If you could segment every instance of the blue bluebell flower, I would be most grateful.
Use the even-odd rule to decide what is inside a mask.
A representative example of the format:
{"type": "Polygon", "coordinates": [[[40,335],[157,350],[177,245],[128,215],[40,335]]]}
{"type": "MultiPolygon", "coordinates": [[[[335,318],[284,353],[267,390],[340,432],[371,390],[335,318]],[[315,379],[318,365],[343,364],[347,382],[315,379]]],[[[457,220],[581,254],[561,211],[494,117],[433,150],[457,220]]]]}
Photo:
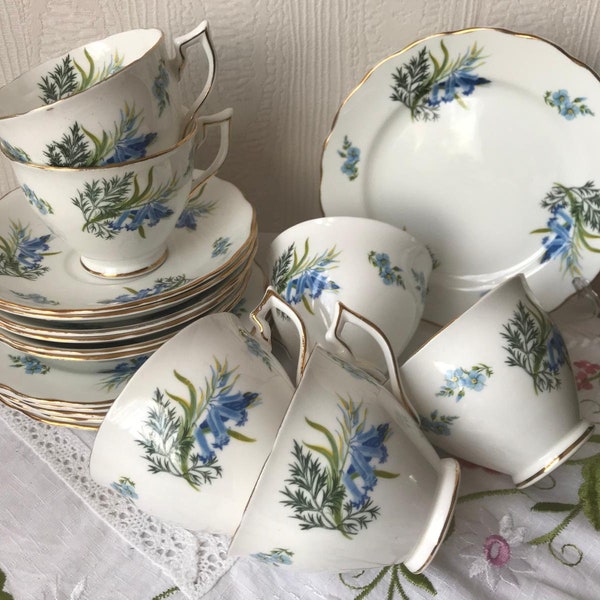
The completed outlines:
{"type": "Polygon", "coordinates": [[[453,101],[457,96],[462,95],[467,96],[471,94],[477,85],[491,83],[488,79],[478,76],[467,69],[459,69],[449,75],[447,79],[434,84],[428,99],[428,104],[433,107],[438,106],[442,102],[447,103],[453,101]],[[442,95],[439,94],[443,91],[442,95]]]}
{"type": "Polygon", "coordinates": [[[372,490],[377,483],[377,477],[374,471],[374,467],[370,463],[374,459],[379,463],[386,462],[388,454],[384,442],[389,434],[389,424],[381,424],[364,431],[357,431],[350,441],[350,465],[341,478],[352,497],[351,503],[358,508],[368,500],[368,492],[372,490]],[[362,482],[360,489],[355,480],[357,475],[362,482]]]}
{"type": "Polygon", "coordinates": [[[157,133],[149,133],[134,137],[125,137],[117,141],[114,147],[112,154],[101,163],[104,165],[121,163],[139,159],[145,157],[147,153],[147,147],[153,142],[156,137],[157,133]]]}
{"type": "Polygon", "coordinates": [[[180,215],[176,224],[176,228],[186,228],[195,231],[197,228],[197,223],[196,216],[194,210],[187,208],[186,207],[180,215]]]}
{"type": "Polygon", "coordinates": [[[48,242],[51,236],[50,234],[34,238],[30,238],[25,229],[21,229],[17,232],[18,236],[18,241],[16,251],[16,258],[24,267],[34,269],[38,267],[43,259],[43,253],[49,250],[48,242]]]}
{"type": "Polygon", "coordinates": [[[126,210],[114,221],[110,224],[110,228],[116,230],[121,230],[124,226],[127,231],[134,231],[145,225],[151,227],[159,223],[161,219],[169,217],[173,214],[173,210],[163,203],[156,201],[152,201],[138,208],[126,210]]]}
{"type": "Polygon", "coordinates": [[[420,422],[422,431],[430,432],[437,435],[449,436],[451,432],[449,425],[445,422],[437,420],[432,420],[420,414],[420,422]]]}
{"type": "Polygon", "coordinates": [[[551,333],[547,340],[547,346],[548,364],[549,368],[553,373],[557,373],[567,360],[567,349],[563,337],[557,328],[553,326],[551,333]]]}
{"type": "Polygon", "coordinates": [[[285,290],[285,298],[288,303],[295,304],[301,302],[306,292],[308,292],[310,298],[314,299],[318,299],[324,290],[336,290],[340,287],[332,281],[330,281],[325,273],[316,269],[308,269],[295,278],[289,281],[285,290]]]}
{"type": "Polygon", "coordinates": [[[571,259],[573,243],[571,232],[573,225],[573,219],[568,212],[558,205],[555,205],[552,209],[553,216],[548,220],[548,227],[554,235],[554,237],[546,236],[542,239],[542,243],[545,249],[545,253],[542,257],[541,262],[545,262],[560,256],[566,257],[569,261],[571,259]]]}

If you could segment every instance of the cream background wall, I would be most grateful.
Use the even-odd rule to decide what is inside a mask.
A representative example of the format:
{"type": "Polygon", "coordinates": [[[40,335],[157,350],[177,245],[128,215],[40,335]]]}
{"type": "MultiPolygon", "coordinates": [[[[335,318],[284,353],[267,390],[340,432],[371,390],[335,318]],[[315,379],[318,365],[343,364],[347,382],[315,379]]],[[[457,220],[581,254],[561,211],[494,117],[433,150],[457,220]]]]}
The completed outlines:
{"type": "MultiPolygon", "coordinates": [[[[438,32],[474,26],[497,26],[547,37],[593,68],[600,67],[600,14],[597,0],[495,0],[74,0],[0,0],[0,86],[5,84],[29,68],[77,46],[122,30],[144,27],[159,27],[170,38],[181,35],[205,18],[209,22],[218,62],[217,82],[205,106],[207,112],[231,106],[234,110],[231,152],[219,175],[235,183],[257,210],[260,229],[274,233],[297,222],[320,216],[319,191],[321,149],[340,103],[373,65],[417,39],[438,32]]],[[[193,55],[182,80],[187,98],[192,98],[202,79],[203,65],[200,52],[193,55]]],[[[15,186],[8,164],[1,159],[0,193],[4,194],[15,186]]]]}

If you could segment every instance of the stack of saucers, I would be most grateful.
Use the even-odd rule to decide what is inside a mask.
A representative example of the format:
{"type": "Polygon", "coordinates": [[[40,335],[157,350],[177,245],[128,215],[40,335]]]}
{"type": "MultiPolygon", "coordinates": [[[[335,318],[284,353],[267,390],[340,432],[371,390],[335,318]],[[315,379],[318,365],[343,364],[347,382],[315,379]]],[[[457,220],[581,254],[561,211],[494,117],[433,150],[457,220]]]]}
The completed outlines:
{"type": "Polygon", "coordinates": [[[213,311],[239,311],[246,292],[262,296],[265,277],[252,265],[258,241],[254,210],[235,186],[214,176],[228,154],[231,108],[210,116],[197,114],[212,86],[216,63],[205,20],[192,31],[174,40],[174,60],[159,29],[141,29],[124,32],[77,49],[34,68],[0,90],[0,148],[21,186],[0,200],[0,401],[46,422],[83,427],[97,427],[124,383],[151,353],[189,322],[213,311]],[[190,109],[183,107],[179,80],[190,46],[201,43],[208,64],[206,82],[190,109]],[[211,126],[220,133],[220,143],[210,166],[201,171],[192,167],[211,126]]]}

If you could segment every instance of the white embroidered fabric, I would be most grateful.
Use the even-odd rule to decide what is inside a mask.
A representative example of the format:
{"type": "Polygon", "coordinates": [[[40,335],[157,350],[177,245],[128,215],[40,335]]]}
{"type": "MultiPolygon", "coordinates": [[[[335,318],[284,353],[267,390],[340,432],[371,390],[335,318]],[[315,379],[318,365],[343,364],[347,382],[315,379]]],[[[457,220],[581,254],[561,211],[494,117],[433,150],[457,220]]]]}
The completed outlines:
{"type": "Polygon", "coordinates": [[[97,485],[89,475],[90,447],[71,430],[40,423],[2,405],[0,409],[0,416],[6,423],[42,460],[48,464],[97,515],[123,537],[128,543],[154,563],[173,580],[173,584],[190,599],[201,598],[232,565],[234,561],[226,556],[228,540],[224,537],[207,534],[199,534],[158,520],[142,512],[124,498],[108,489],[97,485]]]}

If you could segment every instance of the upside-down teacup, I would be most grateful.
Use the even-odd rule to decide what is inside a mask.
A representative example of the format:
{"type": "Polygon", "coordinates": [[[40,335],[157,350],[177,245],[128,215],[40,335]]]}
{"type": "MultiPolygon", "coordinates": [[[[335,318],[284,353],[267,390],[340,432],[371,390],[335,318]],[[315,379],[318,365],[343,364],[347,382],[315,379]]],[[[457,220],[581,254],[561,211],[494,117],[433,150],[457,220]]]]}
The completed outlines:
{"type": "Polygon", "coordinates": [[[228,151],[231,108],[216,114],[195,119],[187,135],[171,148],[161,153],[126,163],[84,168],[51,167],[11,160],[14,173],[29,203],[53,234],[61,238],[80,255],[81,264],[91,273],[107,277],[128,277],[157,268],[167,258],[167,240],[175,228],[178,218],[184,209],[191,190],[195,190],[218,169],[225,159],[228,151]],[[193,176],[193,162],[198,148],[205,139],[207,126],[218,126],[221,134],[220,146],[211,165],[194,180],[193,176]]]}
{"type": "MultiPolygon", "coordinates": [[[[90,461],[90,472],[95,481],[128,497],[142,510],[157,517],[190,529],[230,535],[235,531],[294,391],[294,385],[279,362],[270,351],[270,331],[265,319],[267,313],[274,308],[285,312],[298,328],[301,346],[305,347],[303,326],[295,312],[269,290],[251,315],[258,328],[255,334],[244,328],[241,320],[232,313],[214,313],[201,318],[182,330],[156,351],[132,377],[115,401],[102,424],[95,440],[90,461]]],[[[304,356],[298,365],[298,377],[304,366],[304,356]]]]}
{"type": "Polygon", "coordinates": [[[582,445],[592,433],[593,427],[580,417],[577,391],[566,347],[559,331],[533,295],[523,275],[517,275],[500,284],[454,321],[440,331],[399,368],[405,394],[420,413],[422,428],[435,446],[470,462],[510,475],[519,489],[533,484],[558,466],[582,445]]]}
{"type": "Polygon", "coordinates": [[[341,344],[341,331],[348,324],[362,328],[384,350],[393,394],[340,352],[332,354],[319,345],[313,349],[300,382],[229,550],[230,555],[249,555],[285,569],[336,572],[380,566],[403,562],[410,571],[419,572],[427,566],[437,552],[453,514],[460,475],[458,463],[453,459],[440,459],[419,428],[410,406],[405,403],[400,391],[395,360],[385,337],[375,326],[338,303],[335,317],[328,333],[330,345],[341,344]]]}
{"type": "MultiPolygon", "coordinates": [[[[422,316],[432,264],[431,256],[426,246],[405,231],[386,223],[371,219],[356,217],[330,217],[305,221],[289,228],[277,236],[270,245],[267,260],[271,284],[285,300],[296,308],[306,324],[310,348],[318,343],[327,348],[325,333],[333,321],[337,303],[341,302],[381,328],[386,334],[397,357],[404,349],[414,333],[422,316]]],[[[353,328],[346,333],[356,359],[364,368],[374,367],[377,371],[385,368],[379,350],[373,339],[359,328],[353,328]]],[[[276,313],[274,317],[279,337],[289,350],[294,347],[294,336],[285,319],[276,313]]]]}
{"type": "Polygon", "coordinates": [[[170,46],[159,29],[138,29],[126,31],[87,44],[35,67],[0,89],[0,147],[15,160],[53,166],[84,167],[125,162],[161,152],[175,145],[181,138],[187,125],[210,91],[215,75],[215,59],[208,32],[208,23],[204,21],[191,31],[174,39],[175,58],[171,58],[170,46]],[[183,108],[179,83],[189,46],[201,42],[207,61],[207,80],[190,110],[183,108]]]}

